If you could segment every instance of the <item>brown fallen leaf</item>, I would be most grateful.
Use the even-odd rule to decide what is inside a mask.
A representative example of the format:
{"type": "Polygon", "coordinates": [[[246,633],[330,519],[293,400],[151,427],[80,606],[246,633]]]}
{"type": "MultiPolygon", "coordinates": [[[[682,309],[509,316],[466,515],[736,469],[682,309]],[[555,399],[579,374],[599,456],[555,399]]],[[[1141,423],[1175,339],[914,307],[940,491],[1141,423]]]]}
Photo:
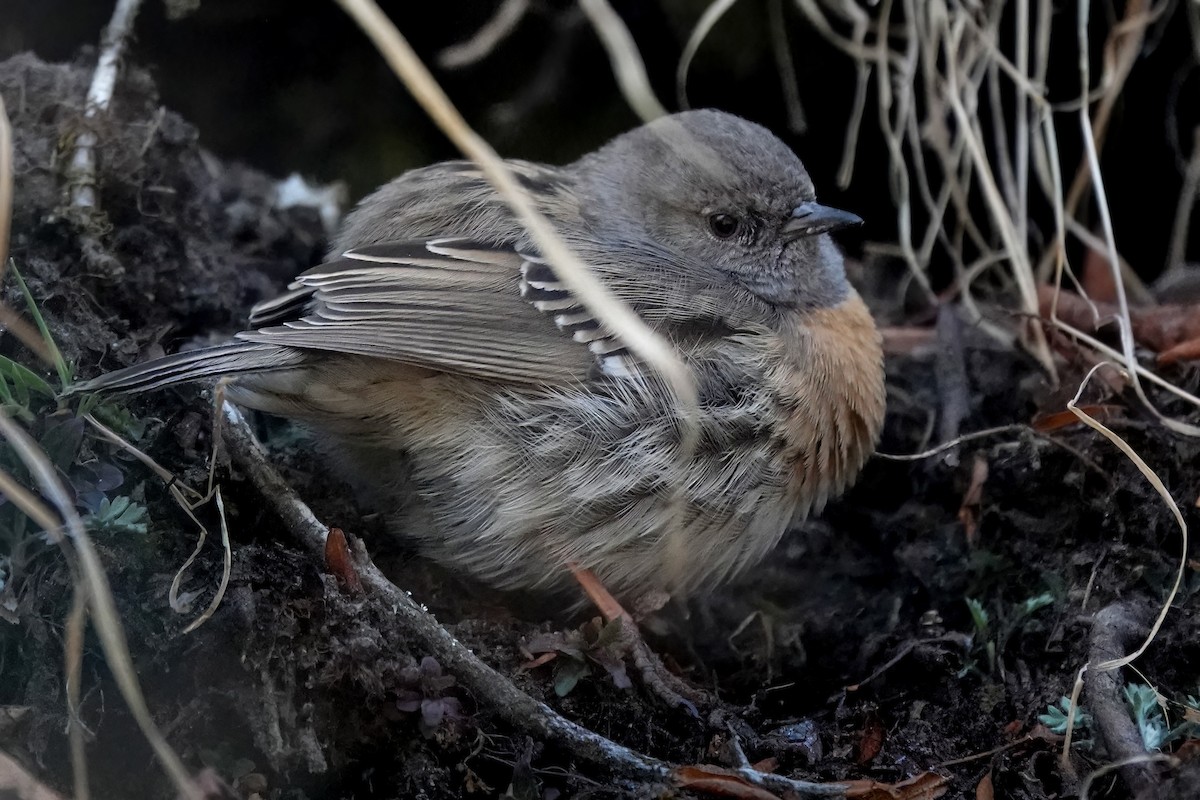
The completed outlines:
{"type": "Polygon", "coordinates": [[[1200,336],[1182,342],[1161,352],[1157,357],[1156,363],[1163,366],[1179,362],[1200,359],[1200,336]]]}
{"type": "Polygon", "coordinates": [[[925,772],[899,783],[887,784],[865,779],[846,781],[848,788],[845,796],[850,800],[933,800],[945,794],[949,787],[949,779],[932,772],[925,772]]]}
{"type": "Polygon", "coordinates": [[[752,768],[758,772],[769,773],[774,773],[778,768],[778,759],[775,757],[768,757],[758,762],[752,764],[752,768]]]}
{"type": "Polygon", "coordinates": [[[342,586],[352,593],[358,593],[362,591],[362,584],[354,565],[345,533],[339,528],[331,527],[326,539],[325,550],[326,568],[342,586]]]}
{"type": "Polygon", "coordinates": [[[1106,302],[1115,302],[1117,295],[1116,286],[1108,260],[1107,255],[1091,248],[1087,248],[1083,260],[1082,273],[1080,281],[1088,296],[1096,300],[1106,302]]]}
{"type": "MultiPolygon", "coordinates": [[[[1083,424],[1077,416],[1069,410],[1036,414],[1030,425],[1037,431],[1044,433],[1052,432],[1078,424],[1083,424]]],[[[1100,421],[1104,421],[1118,416],[1125,410],[1122,406],[1111,404],[1090,404],[1077,406],[1080,411],[1100,421]]]]}
{"type": "Polygon", "coordinates": [[[541,654],[521,664],[518,668],[522,671],[526,671],[531,670],[546,664],[558,657],[558,651],[549,651],[541,654]]]}
{"type": "MultiPolygon", "coordinates": [[[[1170,352],[1175,347],[1200,338],[1200,304],[1161,304],[1157,306],[1130,309],[1131,330],[1136,342],[1158,353],[1170,352]]],[[[1067,324],[1089,333],[1097,331],[1092,308],[1095,307],[1101,321],[1110,321],[1117,311],[1117,306],[1111,303],[1095,302],[1091,304],[1079,295],[1063,291],[1057,293],[1057,318],[1067,324]]],[[[1055,299],[1054,287],[1043,285],[1038,287],[1039,313],[1048,320],[1055,299]]],[[[1110,328],[1115,334],[1116,328],[1109,323],[1110,328]]]]}
{"type": "Polygon", "coordinates": [[[988,476],[988,463],[982,455],[977,454],[974,459],[970,483],[963,497],[958,514],[958,519],[964,528],[966,539],[969,546],[973,547],[978,544],[978,524],[981,513],[982,490],[988,476]]]}
{"type": "Polygon", "coordinates": [[[867,713],[859,740],[856,761],[857,765],[864,766],[874,760],[881,750],[885,739],[885,730],[877,714],[874,711],[867,713]]]}
{"type": "Polygon", "coordinates": [[[677,766],[672,772],[672,778],[678,788],[717,796],[737,798],[741,800],[779,800],[778,795],[754,785],[744,778],[728,770],[708,765],[677,766]]]}
{"type": "Polygon", "coordinates": [[[981,778],[976,787],[975,795],[977,800],[994,800],[994,786],[991,772],[989,771],[981,778]]]}

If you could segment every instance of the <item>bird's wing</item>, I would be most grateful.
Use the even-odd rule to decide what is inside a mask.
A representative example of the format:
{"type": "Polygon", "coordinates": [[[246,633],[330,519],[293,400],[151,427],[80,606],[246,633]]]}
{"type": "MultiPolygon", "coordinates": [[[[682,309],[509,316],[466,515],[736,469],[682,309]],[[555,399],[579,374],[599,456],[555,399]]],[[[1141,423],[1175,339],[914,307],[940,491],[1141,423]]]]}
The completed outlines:
{"type": "Polygon", "coordinates": [[[619,339],[599,324],[540,257],[517,249],[457,237],[361,246],[301,274],[282,297],[256,305],[249,320],[253,329],[237,335],[243,341],[362,355],[487,379],[530,384],[575,382],[599,374],[622,376],[634,371],[633,361],[619,339]]]}

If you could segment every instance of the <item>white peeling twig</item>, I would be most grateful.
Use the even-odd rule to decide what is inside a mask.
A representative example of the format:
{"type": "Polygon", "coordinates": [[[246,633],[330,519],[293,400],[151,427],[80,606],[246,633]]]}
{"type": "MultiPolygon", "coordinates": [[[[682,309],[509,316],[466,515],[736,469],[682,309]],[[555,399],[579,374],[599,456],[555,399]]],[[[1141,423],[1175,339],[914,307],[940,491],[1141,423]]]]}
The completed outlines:
{"type": "MultiPolygon", "coordinates": [[[[88,90],[83,119],[90,121],[107,111],[115,88],[118,70],[141,0],[118,0],[116,6],[102,37],[98,63],[88,90]]],[[[82,132],[76,139],[68,172],[71,185],[70,204],[77,209],[88,211],[96,208],[96,161],[95,148],[98,142],[97,134],[91,129],[82,132]]]]}

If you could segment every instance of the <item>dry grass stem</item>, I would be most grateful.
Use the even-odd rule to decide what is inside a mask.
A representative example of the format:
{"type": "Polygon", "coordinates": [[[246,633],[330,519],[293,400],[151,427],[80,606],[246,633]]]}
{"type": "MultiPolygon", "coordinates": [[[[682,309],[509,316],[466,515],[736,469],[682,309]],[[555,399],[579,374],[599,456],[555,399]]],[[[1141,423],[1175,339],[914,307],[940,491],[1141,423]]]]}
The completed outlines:
{"type": "Polygon", "coordinates": [[[1163,500],[1172,514],[1180,530],[1181,542],[1181,556],[1174,583],[1143,643],[1134,651],[1120,658],[1110,660],[1091,666],[1094,670],[1106,671],[1118,669],[1132,662],[1141,655],[1157,635],[1178,593],[1187,569],[1189,540],[1189,532],[1187,524],[1178,505],[1161,479],[1132,448],[1127,442],[1109,428],[1079,408],[1078,403],[1083,391],[1093,375],[1101,368],[1112,365],[1102,361],[1090,370],[1072,400],[1068,402],[1067,408],[1086,425],[1100,433],[1117,447],[1133,463],[1163,500]]]}
{"type": "Polygon", "coordinates": [[[696,24],[685,45],[676,69],[676,99],[681,110],[690,108],[686,92],[687,78],[691,63],[700,46],[722,16],[735,4],[738,0],[714,0],[705,10],[696,24]]]}
{"type": "Polygon", "coordinates": [[[490,19],[467,40],[444,49],[437,57],[439,66],[445,69],[455,69],[475,64],[487,58],[495,48],[515,31],[527,13],[530,7],[530,0],[504,0],[490,19]]]}
{"type": "Polygon", "coordinates": [[[620,17],[606,0],[579,0],[580,5],[599,37],[608,55],[620,90],[626,101],[644,123],[668,114],[655,95],[649,81],[644,62],[628,29],[620,17]]]}
{"type": "Polygon", "coordinates": [[[0,280],[3,279],[8,259],[12,215],[13,183],[13,151],[12,128],[2,96],[0,96],[0,280]]]}
{"type": "Polygon", "coordinates": [[[196,787],[179,757],[161,734],[153,720],[138,682],[126,639],[104,568],[68,493],[59,478],[55,469],[33,439],[4,414],[0,414],[0,432],[29,471],[43,496],[52,503],[60,519],[56,519],[43,504],[26,491],[13,492],[10,479],[0,473],[0,487],[19,508],[48,532],[64,529],[77,559],[79,572],[78,591],[84,593],[97,635],[114,679],[134,719],[181,797],[191,800],[203,800],[203,794],[196,787]]]}
{"type": "Polygon", "coordinates": [[[768,31],[773,55],[780,78],[789,130],[796,134],[803,134],[807,129],[807,122],[800,96],[798,82],[790,44],[788,37],[783,9],[783,0],[768,0],[768,31]]]}

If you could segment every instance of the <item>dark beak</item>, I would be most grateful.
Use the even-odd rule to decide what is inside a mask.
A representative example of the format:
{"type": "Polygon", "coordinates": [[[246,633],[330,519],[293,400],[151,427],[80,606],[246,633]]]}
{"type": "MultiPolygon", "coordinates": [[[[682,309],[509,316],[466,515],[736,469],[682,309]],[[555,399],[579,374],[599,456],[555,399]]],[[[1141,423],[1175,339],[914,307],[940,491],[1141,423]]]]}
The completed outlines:
{"type": "Polygon", "coordinates": [[[853,226],[861,225],[863,221],[860,217],[852,213],[813,202],[807,202],[795,207],[783,228],[784,236],[790,240],[806,236],[814,235],[853,226]]]}

